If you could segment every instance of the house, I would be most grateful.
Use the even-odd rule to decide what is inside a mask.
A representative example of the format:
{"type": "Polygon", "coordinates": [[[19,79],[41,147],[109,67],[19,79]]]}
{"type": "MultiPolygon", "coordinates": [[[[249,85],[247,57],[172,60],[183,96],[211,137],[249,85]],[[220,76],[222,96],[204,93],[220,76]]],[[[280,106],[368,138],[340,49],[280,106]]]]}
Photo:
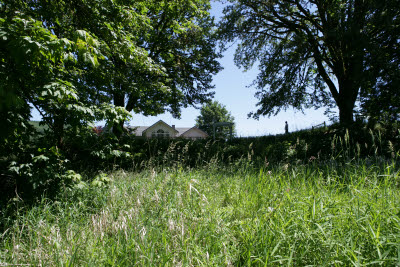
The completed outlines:
{"type": "Polygon", "coordinates": [[[196,140],[197,139],[204,139],[208,137],[208,134],[196,127],[187,128],[178,128],[173,125],[171,126],[164,122],[165,121],[160,120],[151,126],[147,127],[148,126],[135,126],[131,127],[132,129],[132,133],[138,136],[149,138],[176,138],[180,137],[183,138],[196,140]]]}

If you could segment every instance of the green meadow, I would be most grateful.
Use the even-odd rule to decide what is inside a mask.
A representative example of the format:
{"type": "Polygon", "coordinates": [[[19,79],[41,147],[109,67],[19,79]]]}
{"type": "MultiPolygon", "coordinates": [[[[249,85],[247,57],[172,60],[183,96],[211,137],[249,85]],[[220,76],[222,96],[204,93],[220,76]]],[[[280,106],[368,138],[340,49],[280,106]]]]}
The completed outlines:
{"type": "Polygon", "coordinates": [[[16,199],[12,206],[17,210],[14,218],[9,220],[1,238],[1,261],[2,265],[66,266],[282,266],[363,266],[370,265],[395,266],[400,264],[400,178],[396,161],[377,157],[365,160],[313,162],[305,164],[279,164],[256,167],[248,160],[228,165],[211,162],[202,168],[191,169],[178,166],[171,168],[149,169],[138,172],[116,171],[109,173],[107,186],[82,186],[73,190],[66,190],[55,200],[43,198],[39,204],[28,207],[16,199]]]}

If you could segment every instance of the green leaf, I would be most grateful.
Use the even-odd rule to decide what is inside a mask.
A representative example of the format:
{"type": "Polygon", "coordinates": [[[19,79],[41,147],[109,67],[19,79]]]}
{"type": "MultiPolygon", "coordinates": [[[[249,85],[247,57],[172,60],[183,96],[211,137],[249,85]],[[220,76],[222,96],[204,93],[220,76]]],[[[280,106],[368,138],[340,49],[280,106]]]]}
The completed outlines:
{"type": "Polygon", "coordinates": [[[77,38],[82,40],[85,41],[87,40],[87,32],[83,30],[77,30],[76,33],[77,38]]]}
{"type": "Polygon", "coordinates": [[[97,66],[98,62],[97,63],[97,59],[95,59],[95,56],[94,56],[90,53],[89,52],[85,52],[83,55],[83,60],[84,62],[93,66],[97,66]]]}

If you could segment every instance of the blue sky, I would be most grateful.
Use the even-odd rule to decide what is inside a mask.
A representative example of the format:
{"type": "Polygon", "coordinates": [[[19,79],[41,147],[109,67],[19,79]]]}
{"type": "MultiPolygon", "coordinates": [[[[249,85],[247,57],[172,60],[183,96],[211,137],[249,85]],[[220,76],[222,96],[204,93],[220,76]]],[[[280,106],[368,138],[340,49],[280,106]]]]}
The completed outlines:
{"type": "MultiPolygon", "coordinates": [[[[236,125],[236,131],[238,136],[255,136],[284,133],[284,122],[288,121],[290,131],[305,129],[329,120],[324,114],[324,109],[314,110],[307,110],[303,113],[290,110],[280,113],[276,116],[269,117],[262,117],[258,120],[250,119],[246,118],[248,113],[256,110],[257,99],[253,96],[256,92],[254,87],[248,87],[256,77],[258,72],[257,66],[246,72],[244,72],[236,67],[233,60],[235,46],[233,46],[225,52],[223,57],[220,62],[224,69],[214,77],[215,91],[215,95],[214,99],[225,105],[227,109],[234,116],[236,125]]],[[[176,127],[189,127],[194,126],[196,117],[200,114],[200,110],[193,108],[182,109],[182,114],[181,119],[175,119],[169,114],[164,114],[157,116],[146,116],[134,114],[129,124],[133,126],[149,126],[160,120],[162,120],[171,125],[176,125],[176,127]]],[[[218,19],[222,14],[223,4],[216,1],[212,3],[211,14],[218,19]]],[[[36,110],[32,112],[33,120],[40,120],[40,116],[36,110]]]]}

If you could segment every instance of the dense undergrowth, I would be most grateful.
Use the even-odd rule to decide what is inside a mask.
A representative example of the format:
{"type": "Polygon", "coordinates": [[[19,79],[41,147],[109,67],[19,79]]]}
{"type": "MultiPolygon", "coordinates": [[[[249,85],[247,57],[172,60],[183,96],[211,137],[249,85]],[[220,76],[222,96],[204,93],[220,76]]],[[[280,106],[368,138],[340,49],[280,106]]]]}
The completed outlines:
{"type": "Polygon", "coordinates": [[[235,138],[231,140],[214,140],[210,139],[193,141],[184,139],[144,139],[135,137],[131,135],[123,135],[118,139],[112,134],[97,134],[91,130],[71,133],[65,136],[62,147],[53,146],[49,136],[43,133],[47,130],[42,128],[32,137],[27,137],[22,133],[4,143],[0,144],[0,186],[5,193],[0,196],[0,205],[4,206],[12,198],[22,198],[25,202],[30,201],[34,203],[42,197],[53,198],[66,187],[70,188],[78,184],[89,183],[104,172],[120,169],[137,171],[147,169],[151,167],[161,168],[179,165],[185,168],[200,168],[211,162],[227,165],[237,162],[250,161],[261,168],[267,163],[275,164],[280,163],[305,163],[316,160],[320,162],[333,159],[340,161],[370,157],[381,156],[388,158],[395,158],[400,148],[398,125],[377,129],[371,128],[366,125],[356,124],[352,129],[346,129],[338,126],[294,132],[287,135],[266,136],[249,138],[235,138]]]}
{"type": "Polygon", "coordinates": [[[364,158],[370,156],[381,156],[393,158],[400,149],[400,133],[397,125],[385,128],[372,128],[362,124],[355,124],[350,130],[336,125],[327,128],[323,127],[318,129],[297,131],[286,135],[276,135],[242,138],[235,138],[231,140],[220,139],[216,140],[209,139],[192,141],[184,139],[146,139],[138,138],[128,135],[122,136],[119,141],[113,139],[111,135],[93,135],[89,138],[74,138],[70,140],[69,150],[65,153],[69,157],[75,170],[84,171],[90,168],[94,170],[99,168],[108,170],[117,168],[130,169],[136,169],[146,168],[148,164],[160,166],[170,166],[178,163],[188,167],[201,167],[212,160],[225,164],[246,159],[250,159],[257,164],[262,165],[266,162],[275,163],[299,161],[304,162],[316,159],[322,160],[333,159],[364,158]],[[84,166],[79,162],[85,162],[84,166]]]}

